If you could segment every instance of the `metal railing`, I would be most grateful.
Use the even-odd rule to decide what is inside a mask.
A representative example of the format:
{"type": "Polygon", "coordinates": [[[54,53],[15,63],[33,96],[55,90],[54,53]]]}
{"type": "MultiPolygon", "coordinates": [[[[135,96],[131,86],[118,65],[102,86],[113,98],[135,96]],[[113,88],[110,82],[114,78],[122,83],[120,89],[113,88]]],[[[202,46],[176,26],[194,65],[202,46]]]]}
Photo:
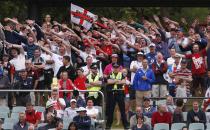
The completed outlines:
{"type": "MultiPolygon", "coordinates": [[[[47,92],[48,93],[53,91],[55,90],[37,90],[31,89],[33,90],[27,90],[13,89],[4,89],[0,90],[0,92],[47,92]]],[[[95,91],[83,90],[77,90],[80,92],[97,92],[101,94],[102,98],[102,117],[105,122],[105,98],[103,92],[99,91],[95,91]]],[[[58,90],[58,92],[72,92],[75,90],[58,90]]],[[[103,128],[105,128],[104,122],[103,124],[103,128]]]]}

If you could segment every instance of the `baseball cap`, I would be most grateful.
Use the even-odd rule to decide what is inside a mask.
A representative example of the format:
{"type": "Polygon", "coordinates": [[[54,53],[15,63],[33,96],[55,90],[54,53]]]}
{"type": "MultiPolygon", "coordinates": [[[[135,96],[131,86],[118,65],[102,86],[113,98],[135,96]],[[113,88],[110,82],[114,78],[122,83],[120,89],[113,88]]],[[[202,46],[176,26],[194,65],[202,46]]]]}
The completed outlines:
{"type": "Polygon", "coordinates": [[[138,52],[137,55],[144,55],[144,53],[142,52],[138,52]]]}
{"type": "Polygon", "coordinates": [[[75,112],[84,112],[82,111],[86,112],[87,110],[83,107],[79,107],[79,109],[75,112]]]}
{"type": "Polygon", "coordinates": [[[112,54],[111,57],[115,57],[118,58],[118,54],[112,54]]]}
{"type": "Polygon", "coordinates": [[[151,47],[155,47],[155,45],[156,44],[152,43],[148,46],[151,47]]]}
{"type": "Polygon", "coordinates": [[[98,69],[97,64],[93,64],[89,67],[92,69],[97,69],[97,67],[98,69]]]}
{"type": "Polygon", "coordinates": [[[144,97],[143,101],[149,101],[151,100],[147,97],[144,97]]]}
{"type": "Polygon", "coordinates": [[[111,65],[115,68],[118,68],[120,65],[116,63],[114,63],[111,65]]]}
{"type": "Polygon", "coordinates": [[[70,103],[75,102],[76,102],[76,99],[72,99],[71,98],[70,103]]]}
{"type": "Polygon", "coordinates": [[[49,100],[46,102],[46,108],[49,108],[53,106],[53,102],[49,100]]]}

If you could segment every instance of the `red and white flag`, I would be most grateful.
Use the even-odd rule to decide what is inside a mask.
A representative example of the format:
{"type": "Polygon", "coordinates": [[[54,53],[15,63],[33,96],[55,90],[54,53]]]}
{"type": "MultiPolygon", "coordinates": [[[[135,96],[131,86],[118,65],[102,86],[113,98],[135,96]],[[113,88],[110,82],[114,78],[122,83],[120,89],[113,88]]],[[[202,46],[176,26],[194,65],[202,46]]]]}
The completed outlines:
{"type": "Polygon", "coordinates": [[[84,9],[78,6],[71,3],[71,21],[74,23],[82,26],[88,30],[91,28],[93,21],[94,23],[97,19],[97,15],[95,15],[87,10],[84,9]]]}

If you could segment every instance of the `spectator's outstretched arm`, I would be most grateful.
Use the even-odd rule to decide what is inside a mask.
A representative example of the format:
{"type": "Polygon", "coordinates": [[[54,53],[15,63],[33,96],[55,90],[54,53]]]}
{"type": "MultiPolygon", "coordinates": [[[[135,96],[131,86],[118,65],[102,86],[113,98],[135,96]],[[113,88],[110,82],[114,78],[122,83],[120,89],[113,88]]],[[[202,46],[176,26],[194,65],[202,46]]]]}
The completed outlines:
{"type": "Polygon", "coordinates": [[[158,16],[157,15],[153,15],[154,20],[156,21],[161,30],[165,30],[165,29],[162,25],[158,16]]]}
{"type": "Polygon", "coordinates": [[[24,55],[25,52],[22,45],[12,44],[5,41],[6,45],[10,48],[14,48],[12,47],[20,49],[20,53],[24,55]]]}
{"type": "Polygon", "coordinates": [[[46,52],[52,56],[53,55],[53,51],[52,53],[48,48],[42,47],[44,46],[36,43],[34,44],[38,46],[42,49],[42,50],[46,52]]]}
{"type": "Polygon", "coordinates": [[[70,44],[70,47],[79,54],[81,53],[81,50],[78,49],[70,44]]]}
{"type": "Polygon", "coordinates": [[[4,28],[2,24],[0,22],[0,40],[4,41],[5,39],[5,35],[3,29],[4,28]]]}
{"type": "Polygon", "coordinates": [[[29,26],[26,26],[26,28],[32,36],[34,40],[35,43],[37,43],[37,39],[35,34],[29,26]]]}
{"type": "Polygon", "coordinates": [[[207,41],[208,43],[206,47],[206,50],[207,52],[210,47],[210,33],[209,33],[205,36],[207,37],[207,41]]]}
{"type": "Polygon", "coordinates": [[[18,21],[7,17],[3,19],[5,20],[3,21],[7,22],[11,22],[15,24],[20,24],[18,21]]]}

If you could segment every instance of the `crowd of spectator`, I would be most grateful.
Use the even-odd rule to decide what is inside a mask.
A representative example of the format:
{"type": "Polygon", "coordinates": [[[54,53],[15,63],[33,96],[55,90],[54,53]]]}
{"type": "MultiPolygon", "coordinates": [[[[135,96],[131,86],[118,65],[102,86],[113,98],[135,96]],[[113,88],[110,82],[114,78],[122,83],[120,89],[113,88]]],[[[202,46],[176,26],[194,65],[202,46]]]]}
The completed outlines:
{"type": "MultiPolygon", "coordinates": [[[[131,19],[127,21],[116,21],[102,17],[88,30],[81,26],[74,24],[69,25],[65,23],[61,24],[52,20],[50,15],[47,15],[41,24],[37,24],[36,21],[27,19],[21,22],[16,18],[4,18],[4,25],[0,24],[0,39],[2,56],[0,66],[0,89],[37,90],[52,90],[51,94],[42,92],[26,92],[0,93],[0,105],[12,107],[17,106],[26,106],[26,111],[19,114],[19,122],[14,125],[14,130],[36,129],[52,129],[61,130],[63,127],[62,119],[67,118],[72,120],[68,129],[90,130],[93,121],[95,123],[94,128],[98,124],[99,110],[94,106],[102,106],[102,94],[90,91],[102,91],[105,96],[106,109],[105,116],[106,129],[111,129],[115,112],[118,124],[121,119],[124,129],[141,130],[150,130],[158,123],[166,123],[170,124],[184,122],[182,111],[186,109],[187,97],[210,97],[210,92],[209,88],[210,82],[210,15],[207,16],[202,24],[197,18],[191,23],[187,23],[183,17],[179,23],[166,17],[161,18],[155,15],[150,20],[143,16],[140,21],[136,22],[131,19]],[[161,103],[156,106],[150,98],[166,98],[165,103],[161,103]],[[34,104],[36,106],[45,106],[46,110],[42,113],[33,109],[34,104]],[[37,127],[42,121],[48,124],[41,127],[37,127]],[[173,97],[177,97],[186,98],[174,100],[173,97]],[[60,90],[72,90],[72,92],[58,91],[60,90]],[[81,90],[87,90],[91,92],[78,92],[81,90]]],[[[204,99],[200,105],[198,101],[193,101],[193,109],[187,113],[187,124],[196,122],[205,123],[209,122],[207,113],[210,100],[204,99]],[[202,108],[198,107],[202,104],[202,108]]]]}

